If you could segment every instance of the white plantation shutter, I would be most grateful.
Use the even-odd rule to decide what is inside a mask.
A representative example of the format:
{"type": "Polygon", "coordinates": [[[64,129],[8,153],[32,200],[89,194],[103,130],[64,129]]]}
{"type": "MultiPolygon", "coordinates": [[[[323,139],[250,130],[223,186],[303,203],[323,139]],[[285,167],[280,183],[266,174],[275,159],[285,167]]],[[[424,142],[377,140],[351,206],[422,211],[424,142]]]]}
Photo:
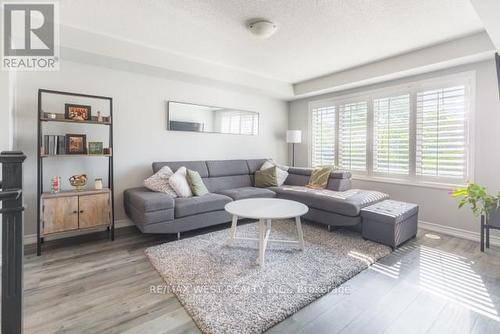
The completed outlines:
{"type": "Polygon", "coordinates": [[[335,106],[331,106],[329,107],[324,107],[313,109],[311,121],[312,129],[312,166],[331,165],[335,163],[335,145],[336,123],[335,106]]]}
{"type": "Polygon", "coordinates": [[[432,177],[452,178],[464,180],[467,176],[467,106],[465,85],[446,88],[417,92],[417,131],[416,172],[417,176],[432,177]]]}
{"type": "Polygon", "coordinates": [[[258,133],[258,116],[254,114],[246,113],[241,113],[227,112],[222,115],[221,120],[221,133],[240,134],[249,135],[258,133]]]}
{"type": "Polygon", "coordinates": [[[255,122],[256,123],[258,119],[256,115],[247,113],[248,114],[241,114],[241,125],[240,134],[250,135],[253,134],[258,134],[255,130],[256,126],[255,122]]]}
{"type": "Polygon", "coordinates": [[[363,101],[364,102],[351,103],[343,104],[338,107],[339,115],[339,156],[338,163],[341,168],[356,171],[366,171],[367,167],[366,160],[367,132],[367,119],[368,103],[363,101]]]}
{"type": "Polygon", "coordinates": [[[409,149],[410,127],[410,94],[402,95],[375,99],[373,103],[374,107],[374,117],[373,128],[374,134],[373,149],[373,171],[377,173],[409,175],[409,149]]]}
{"type": "Polygon", "coordinates": [[[354,175],[377,178],[389,178],[414,183],[430,182],[435,183],[463,185],[473,173],[473,137],[469,132],[474,126],[470,108],[474,101],[474,74],[470,72],[406,84],[400,86],[315,102],[311,110],[311,160],[312,166],[335,164],[340,168],[352,171],[354,175]]]}

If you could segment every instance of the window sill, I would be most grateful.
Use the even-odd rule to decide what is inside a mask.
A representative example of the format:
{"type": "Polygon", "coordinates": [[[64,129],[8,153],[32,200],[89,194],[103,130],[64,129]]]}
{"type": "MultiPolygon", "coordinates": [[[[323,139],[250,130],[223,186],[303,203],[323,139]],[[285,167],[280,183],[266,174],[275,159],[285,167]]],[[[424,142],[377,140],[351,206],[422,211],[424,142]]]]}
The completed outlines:
{"type": "Polygon", "coordinates": [[[360,175],[352,175],[352,179],[355,180],[365,181],[372,182],[385,183],[401,185],[407,186],[427,188],[444,190],[448,190],[454,189],[458,187],[464,187],[467,185],[465,184],[441,183],[436,182],[424,181],[418,181],[399,179],[390,178],[382,177],[376,177],[372,176],[372,177],[360,175]]]}

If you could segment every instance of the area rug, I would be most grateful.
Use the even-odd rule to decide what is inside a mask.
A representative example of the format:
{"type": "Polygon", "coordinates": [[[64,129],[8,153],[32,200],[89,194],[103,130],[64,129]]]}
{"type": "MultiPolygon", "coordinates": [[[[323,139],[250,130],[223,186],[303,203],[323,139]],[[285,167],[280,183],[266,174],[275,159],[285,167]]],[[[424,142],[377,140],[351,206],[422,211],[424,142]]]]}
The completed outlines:
{"type": "MultiPolygon", "coordinates": [[[[336,288],[391,251],[389,247],[362,239],[359,233],[344,231],[327,232],[325,228],[313,225],[303,224],[305,250],[301,251],[291,244],[268,244],[264,267],[260,267],[255,263],[258,252],[257,242],[236,240],[231,247],[227,242],[229,230],[219,231],[153,247],[147,249],[146,254],[155,268],[167,283],[164,287],[157,287],[157,293],[173,292],[194,320],[203,333],[261,333],[283,320],[311,302],[336,288]]],[[[277,220],[272,223],[271,239],[296,239],[296,228],[293,220],[277,220]]],[[[238,226],[237,236],[250,237],[257,237],[258,231],[256,222],[238,226]]]]}

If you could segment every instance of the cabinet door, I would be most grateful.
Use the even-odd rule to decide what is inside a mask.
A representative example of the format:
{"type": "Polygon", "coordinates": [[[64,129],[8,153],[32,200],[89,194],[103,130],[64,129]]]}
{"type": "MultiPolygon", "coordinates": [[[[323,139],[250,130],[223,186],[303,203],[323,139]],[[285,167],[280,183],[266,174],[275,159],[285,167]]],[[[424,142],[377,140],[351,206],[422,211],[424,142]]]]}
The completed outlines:
{"type": "Polygon", "coordinates": [[[110,221],[110,205],[109,200],[110,196],[109,193],[101,193],[103,194],[84,195],[79,197],[79,227],[80,229],[103,225],[108,225],[110,221]]]}
{"type": "Polygon", "coordinates": [[[69,197],[60,197],[43,199],[42,211],[43,223],[43,234],[48,234],[78,229],[78,196],[71,196],[69,197]]]}

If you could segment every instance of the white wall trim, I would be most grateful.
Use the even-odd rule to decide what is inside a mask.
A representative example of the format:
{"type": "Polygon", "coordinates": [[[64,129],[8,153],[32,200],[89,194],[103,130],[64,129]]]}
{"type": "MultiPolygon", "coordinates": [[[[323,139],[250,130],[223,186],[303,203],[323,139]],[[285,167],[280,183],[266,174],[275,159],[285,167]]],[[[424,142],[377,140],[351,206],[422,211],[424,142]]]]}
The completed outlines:
{"type": "MultiPolygon", "coordinates": [[[[462,229],[451,227],[419,220],[419,229],[422,229],[451,236],[473,241],[478,242],[480,241],[480,233],[462,229]]],[[[500,237],[492,235],[490,235],[490,245],[495,246],[500,246],[500,237]]]]}
{"type": "MultiPolygon", "coordinates": [[[[90,233],[94,233],[98,230],[90,230],[85,232],[79,231],[74,233],[69,233],[52,236],[46,239],[50,240],[55,240],[69,237],[73,236],[86,234],[90,233]]],[[[127,219],[121,219],[115,221],[115,229],[123,228],[126,227],[134,225],[134,224],[131,220],[127,219]]],[[[37,235],[35,234],[28,234],[24,236],[24,245],[27,245],[36,244],[37,240],[37,235]]]]}
{"type": "MultiPolygon", "coordinates": [[[[423,221],[419,219],[419,229],[422,229],[450,236],[473,241],[478,242],[480,241],[480,233],[462,229],[460,229],[423,221]]],[[[122,228],[134,225],[132,221],[128,219],[123,219],[115,221],[115,228],[122,228]]],[[[24,236],[24,244],[27,245],[36,244],[36,234],[30,234],[24,236]]],[[[492,246],[496,246],[500,247],[500,236],[490,235],[490,243],[492,246]]],[[[67,235],[63,236],[61,235],[60,237],[54,236],[52,240],[67,237],[67,235]]]]}

